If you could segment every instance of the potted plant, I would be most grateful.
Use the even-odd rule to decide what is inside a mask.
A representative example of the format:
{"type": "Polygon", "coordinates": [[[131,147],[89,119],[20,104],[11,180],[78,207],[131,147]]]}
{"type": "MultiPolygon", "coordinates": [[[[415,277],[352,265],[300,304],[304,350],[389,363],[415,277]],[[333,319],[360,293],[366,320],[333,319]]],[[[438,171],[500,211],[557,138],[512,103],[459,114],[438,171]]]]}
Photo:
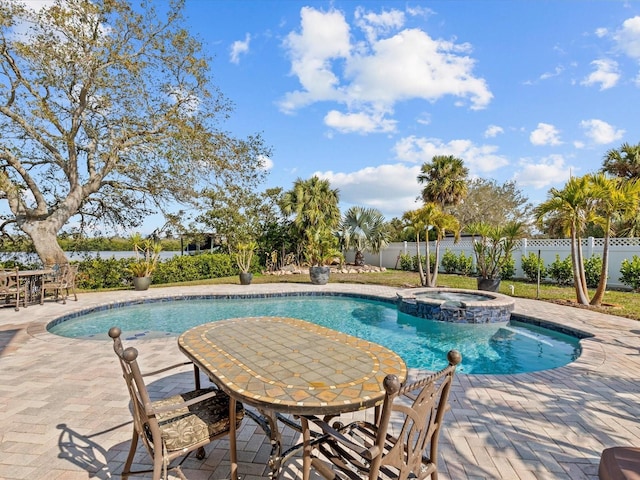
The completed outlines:
{"type": "Polygon", "coordinates": [[[239,276],[241,285],[248,285],[252,282],[251,263],[255,250],[257,246],[256,242],[251,241],[244,243],[237,243],[234,255],[236,263],[240,271],[239,276]]]}
{"type": "Polygon", "coordinates": [[[516,240],[522,237],[524,224],[520,222],[511,222],[502,226],[492,225],[486,222],[477,222],[467,226],[467,230],[473,237],[473,249],[476,261],[477,279],[478,290],[495,291],[499,289],[502,268],[508,263],[516,246],[516,240]]]}
{"type": "Polygon", "coordinates": [[[135,260],[128,266],[129,270],[132,275],[132,279],[135,290],[147,290],[151,283],[151,275],[157,266],[162,248],[160,243],[148,238],[144,240],[139,233],[135,233],[131,238],[135,255],[135,260]]]}
{"type": "Polygon", "coordinates": [[[311,283],[317,285],[323,285],[329,282],[330,270],[329,266],[336,258],[342,261],[342,254],[336,247],[337,240],[328,229],[319,229],[319,230],[307,232],[307,239],[304,250],[306,260],[309,265],[309,270],[311,283]]]}

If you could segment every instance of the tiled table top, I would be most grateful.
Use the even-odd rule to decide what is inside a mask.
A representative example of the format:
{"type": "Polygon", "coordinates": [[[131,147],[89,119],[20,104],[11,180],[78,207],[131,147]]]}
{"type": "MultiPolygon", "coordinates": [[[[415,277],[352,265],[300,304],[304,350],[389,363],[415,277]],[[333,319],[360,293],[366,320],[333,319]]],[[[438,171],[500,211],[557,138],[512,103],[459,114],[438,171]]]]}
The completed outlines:
{"type": "Polygon", "coordinates": [[[385,347],[327,328],[297,319],[278,317],[250,317],[213,322],[196,327],[179,336],[179,348],[226,392],[247,404],[284,413],[302,414],[306,413],[327,414],[354,411],[381,403],[384,397],[383,379],[388,374],[396,374],[402,382],[406,377],[406,366],[399,356],[385,347]]]}

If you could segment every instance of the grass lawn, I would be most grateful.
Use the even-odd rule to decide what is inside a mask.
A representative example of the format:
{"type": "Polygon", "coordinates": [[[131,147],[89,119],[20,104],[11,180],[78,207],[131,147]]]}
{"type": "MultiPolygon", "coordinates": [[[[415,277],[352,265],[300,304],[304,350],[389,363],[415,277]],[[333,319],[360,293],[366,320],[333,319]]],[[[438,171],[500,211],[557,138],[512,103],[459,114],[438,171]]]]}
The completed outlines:
{"type": "MultiPolygon", "coordinates": [[[[500,293],[511,295],[510,285],[514,286],[514,297],[527,298],[578,306],[575,302],[575,292],[573,287],[561,287],[550,284],[544,284],[540,285],[539,293],[536,284],[513,280],[502,280],[500,288],[500,293]]],[[[420,285],[419,273],[396,270],[388,270],[379,273],[343,274],[331,273],[330,283],[353,283],[383,285],[401,287],[416,287],[420,285]]],[[[636,293],[611,290],[606,292],[603,306],[597,308],[580,306],[580,308],[587,308],[604,313],[640,320],[640,294],[636,293]]],[[[477,288],[475,278],[456,275],[438,274],[438,285],[443,287],[473,289],[477,288]]],[[[279,276],[254,274],[252,283],[310,283],[308,274],[296,274],[279,276]]],[[[194,282],[198,284],[206,284],[239,283],[239,278],[234,276],[194,282]]],[[[592,297],[593,290],[589,293],[592,297]]]]}

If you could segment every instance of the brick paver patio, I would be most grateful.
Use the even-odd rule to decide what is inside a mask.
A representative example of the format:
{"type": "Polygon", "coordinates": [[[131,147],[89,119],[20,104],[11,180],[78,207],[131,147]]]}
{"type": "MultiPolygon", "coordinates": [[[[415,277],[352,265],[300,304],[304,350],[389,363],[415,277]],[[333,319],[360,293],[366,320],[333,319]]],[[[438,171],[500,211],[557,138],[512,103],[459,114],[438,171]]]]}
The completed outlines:
{"type": "MultiPolygon", "coordinates": [[[[555,322],[595,335],[582,341],[583,353],[578,360],[562,368],[537,373],[513,375],[457,375],[440,447],[439,465],[442,479],[596,479],[599,456],[604,448],[616,445],[640,445],[640,322],[542,302],[516,299],[516,312],[555,322]]],[[[45,324],[59,316],[101,304],[125,301],[142,297],[209,294],[270,293],[285,291],[340,291],[395,298],[396,288],[340,284],[317,286],[305,284],[270,284],[245,286],[235,285],[157,288],[144,292],[126,291],[80,294],[78,302],[38,304],[16,312],[9,307],[0,310],[0,479],[43,480],[105,479],[118,478],[129,447],[131,429],[128,396],[108,337],[103,341],[72,340],[46,333],[45,324]]],[[[240,476],[245,480],[265,478],[269,446],[261,430],[248,419],[239,432],[240,476]]],[[[204,461],[189,458],[185,472],[193,480],[228,478],[228,443],[225,439],[213,442],[204,461]]],[[[185,360],[177,348],[176,337],[136,341],[145,371],[185,360]]],[[[186,366],[183,372],[150,381],[153,394],[163,396],[192,387],[192,371],[186,366]]],[[[283,478],[298,478],[294,463],[284,473],[283,478]]],[[[284,429],[289,445],[298,441],[297,433],[284,429]]],[[[141,448],[137,460],[147,465],[148,457],[141,448]]]]}

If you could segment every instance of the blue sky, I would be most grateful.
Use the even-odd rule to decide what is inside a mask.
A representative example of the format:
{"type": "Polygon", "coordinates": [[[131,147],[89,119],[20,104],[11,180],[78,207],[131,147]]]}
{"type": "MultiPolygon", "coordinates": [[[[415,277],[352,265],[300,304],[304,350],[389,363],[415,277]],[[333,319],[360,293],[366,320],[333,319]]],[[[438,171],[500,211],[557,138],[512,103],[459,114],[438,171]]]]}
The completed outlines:
{"type": "Polygon", "coordinates": [[[513,179],[534,204],[544,200],[550,187],[562,187],[570,175],[580,175],[600,169],[604,153],[625,143],[639,144],[638,111],[640,92],[640,2],[613,1],[375,1],[335,1],[331,2],[187,0],[186,14],[190,31],[202,41],[206,52],[213,57],[212,80],[235,105],[235,112],[222,128],[240,136],[260,131],[272,149],[267,186],[291,187],[296,178],[308,178],[315,174],[330,180],[332,186],[339,189],[342,211],[354,204],[380,209],[388,220],[420,206],[415,200],[421,189],[416,179],[421,165],[436,155],[454,155],[463,159],[472,177],[491,178],[501,182],[513,179]]]}

